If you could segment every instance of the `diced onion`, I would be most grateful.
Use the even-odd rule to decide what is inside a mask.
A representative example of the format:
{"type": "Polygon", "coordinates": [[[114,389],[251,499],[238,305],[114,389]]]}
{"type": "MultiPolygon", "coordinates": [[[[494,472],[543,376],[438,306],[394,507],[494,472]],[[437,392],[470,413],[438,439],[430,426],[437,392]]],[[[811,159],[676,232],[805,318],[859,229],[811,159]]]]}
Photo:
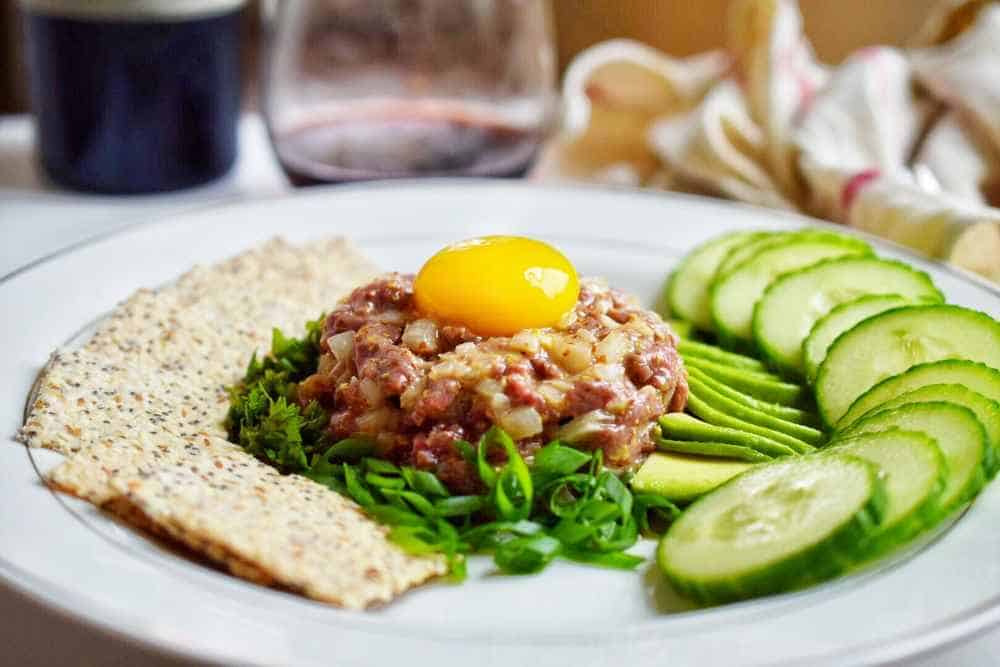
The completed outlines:
{"type": "Polygon", "coordinates": [[[365,399],[369,407],[374,408],[381,406],[384,400],[384,396],[382,391],[374,381],[368,378],[365,378],[359,381],[359,389],[362,395],[365,399]]]}
{"type": "Polygon", "coordinates": [[[451,357],[447,357],[433,366],[428,374],[431,379],[452,378],[461,380],[469,377],[473,374],[472,367],[451,357]]]}
{"type": "Polygon", "coordinates": [[[372,320],[394,324],[401,324],[405,319],[403,313],[394,309],[388,309],[372,315],[372,320]]]}
{"type": "Polygon", "coordinates": [[[582,371],[592,364],[592,345],[581,337],[556,337],[552,343],[550,355],[555,363],[571,373],[577,373],[582,371]]]}
{"type": "Polygon", "coordinates": [[[339,363],[336,357],[331,353],[325,353],[320,355],[317,368],[317,374],[322,375],[329,375],[333,373],[338,363],[339,363]]]}
{"type": "Polygon", "coordinates": [[[595,346],[594,352],[596,359],[600,362],[608,364],[616,364],[621,362],[624,357],[632,348],[632,344],[625,332],[620,330],[614,330],[595,346]]]}
{"type": "Polygon", "coordinates": [[[413,409],[417,400],[422,393],[426,385],[426,381],[425,377],[421,376],[416,381],[409,384],[400,396],[400,405],[402,409],[409,411],[413,409]]]}
{"type": "Polygon", "coordinates": [[[536,354],[540,348],[540,341],[537,333],[529,330],[516,333],[510,340],[510,347],[515,350],[531,355],[536,354]]]}
{"type": "Polygon", "coordinates": [[[498,415],[507,411],[510,407],[510,400],[504,393],[498,393],[489,398],[490,406],[494,413],[498,415]]]}
{"type": "Polygon", "coordinates": [[[392,409],[387,406],[365,413],[358,417],[356,422],[359,430],[364,433],[372,434],[395,429],[396,416],[392,409]]]}
{"type": "Polygon", "coordinates": [[[549,382],[543,382],[538,385],[537,390],[538,394],[545,400],[548,405],[553,406],[558,406],[565,400],[566,391],[561,389],[549,382]]]}
{"type": "Polygon", "coordinates": [[[354,331],[346,331],[328,337],[326,341],[328,347],[338,362],[343,363],[347,361],[353,356],[354,348],[354,331]]]}
{"type": "Polygon", "coordinates": [[[624,380],[624,367],[620,364],[612,364],[596,364],[592,367],[592,371],[599,379],[609,382],[619,382],[624,380]]]}
{"type": "Polygon", "coordinates": [[[582,443],[587,441],[595,434],[603,430],[613,420],[612,416],[603,410],[593,410],[575,418],[560,428],[558,434],[559,439],[572,443],[582,443]]]}
{"type": "Polygon", "coordinates": [[[438,351],[438,329],[435,323],[426,319],[419,319],[409,323],[406,327],[402,335],[402,344],[417,354],[432,354],[438,351]]]}
{"type": "Polygon", "coordinates": [[[480,395],[488,398],[503,392],[503,386],[501,382],[495,379],[487,378],[482,380],[476,385],[475,390],[480,395]]]}
{"type": "Polygon", "coordinates": [[[523,406],[511,410],[499,416],[500,426],[515,440],[531,437],[542,432],[543,426],[541,416],[533,407],[523,406]]]}

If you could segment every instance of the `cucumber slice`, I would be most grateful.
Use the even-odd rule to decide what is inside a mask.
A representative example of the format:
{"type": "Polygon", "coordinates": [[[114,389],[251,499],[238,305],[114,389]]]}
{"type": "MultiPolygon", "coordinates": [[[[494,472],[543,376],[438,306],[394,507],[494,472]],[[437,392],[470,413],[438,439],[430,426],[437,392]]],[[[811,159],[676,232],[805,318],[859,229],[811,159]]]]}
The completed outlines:
{"type": "Polygon", "coordinates": [[[754,372],[737,369],[721,364],[692,357],[683,357],[684,364],[689,369],[698,369],[720,382],[760,400],[788,406],[797,404],[804,398],[805,390],[801,385],[784,382],[773,377],[754,372]]]}
{"type": "Polygon", "coordinates": [[[748,447],[768,456],[773,457],[793,455],[797,453],[792,447],[763,436],[740,429],[729,428],[710,424],[683,413],[670,413],[660,417],[659,422],[664,438],[680,440],[723,443],[748,447]]]}
{"type": "Polygon", "coordinates": [[[815,323],[835,306],[867,294],[897,294],[915,302],[941,303],[944,299],[928,275],[902,262],[871,257],[843,257],[824,261],[782,276],[769,285],[754,308],[752,330],[755,343],[768,362],[784,373],[799,377],[803,376],[802,345],[815,323]]]}
{"type": "Polygon", "coordinates": [[[759,252],[770,247],[786,241],[798,239],[810,240],[831,241],[855,246],[861,250],[866,250],[870,253],[871,249],[868,243],[856,237],[823,229],[804,228],[796,231],[761,233],[759,237],[732,248],[720,264],[714,277],[720,277],[728,273],[759,252]]]}
{"type": "Polygon", "coordinates": [[[770,461],[773,457],[746,446],[720,442],[666,439],[661,437],[656,440],[658,450],[691,455],[712,457],[750,462],[763,462],[770,461]]]}
{"type": "Polygon", "coordinates": [[[779,243],[795,236],[796,232],[762,232],[744,243],[732,248],[721,261],[714,275],[709,277],[710,281],[715,278],[726,274],[761,250],[774,244],[779,243]]]}
{"type": "Polygon", "coordinates": [[[861,321],[884,311],[910,304],[909,300],[901,296],[888,294],[878,294],[865,296],[835,307],[826,315],[816,322],[802,345],[802,353],[805,375],[810,381],[814,381],[818,369],[826,355],[829,347],[839,335],[852,328],[861,321]]]}
{"type": "Polygon", "coordinates": [[[872,537],[874,544],[872,552],[883,552],[896,546],[930,526],[937,517],[938,500],[946,485],[947,467],[942,453],[935,441],[923,433],[895,429],[882,432],[864,434],[832,443],[827,452],[844,453],[864,459],[877,466],[882,472],[886,489],[887,503],[886,513],[877,534],[872,537]]]}
{"type": "Polygon", "coordinates": [[[766,233],[749,231],[741,231],[714,238],[700,245],[688,254],[672,274],[665,291],[665,301],[671,315],[691,322],[697,327],[704,330],[711,330],[712,325],[708,307],[708,287],[720,263],[730,250],[749,241],[766,235],[766,233]]]}
{"type": "Polygon", "coordinates": [[[1000,464],[1000,404],[960,384],[936,384],[922,387],[906,393],[878,406],[868,413],[864,417],[912,403],[943,401],[963,406],[972,411],[985,429],[989,445],[987,449],[985,466],[990,478],[995,475],[1000,464]]]}
{"type": "Polygon", "coordinates": [[[679,338],[683,339],[688,338],[694,334],[694,325],[689,321],[679,319],[667,318],[665,321],[679,338]]]}
{"type": "MultiPolygon", "coordinates": [[[[788,421],[760,411],[733,400],[718,392],[694,376],[688,376],[688,385],[692,395],[717,410],[721,411],[725,414],[738,420],[784,434],[813,446],[821,444],[825,439],[824,434],[819,430],[793,422],[788,421]]],[[[697,415],[707,421],[712,421],[703,415],[697,415]]],[[[693,413],[698,414],[696,410],[692,409],[693,413]]]]}
{"type": "Polygon", "coordinates": [[[715,408],[696,394],[692,392],[688,397],[687,407],[688,411],[709,424],[743,431],[764,437],[787,446],[797,453],[806,453],[813,451],[814,447],[802,440],[779,431],[759,425],[729,414],[720,409],[715,408]]]}
{"type": "Polygon", "coordinates": [[[789,422],[810,426],[818,425],[818,416],[806,411],[791,407],[757,399],[750,395],[739,391],[713,378],[699,369],[692,367],[686,368],[689,381],[694,378],[711,390],[735,402],[758,411],[789,422]]]}
{"type": "Polygon", "coordinates": [[[654,453],[649,456],[632,478],[630,487],[637,492],[657,494],[675,502],[688,502],[716,488],[733,477],[749,469],[753,464],[744,462],[671,453],[654,453]]]}
{"type": "Polygon", "coordinates": [[[916,365],[903,373],[887,378],[874,386],[854,401],[850,408],[837,423],[837,429],[841,431],[845,430],[858,419],[880,405],[898,396],[927,385],[936,384],[960,384],[992,400],[1000,402],[1000,371],[985,364],[956,359],[949,359],[940,361],[916,365]]]}
{"type": "Polygon", "coordinates": [[[716,279],[709,289],[710,310],[714,326],[721,340],[731,343],[752,342],[752,320],[754,307],[770,283],[780,276],[830,258],[871,254],[867,245],[846,242],[836,237],[827,239],[813,238],[793,238],[763,249],[725,275],[716,279]]]}
{"type": "Polygon", "coordinates": [[[917,364],[949,358],[979,361],[1000,369],[1000,324],[984,313],[952,305],[936,304],[903,307],[887,311],[863,321],[836,339],[817,373],[815,392],[820,415],[826,425],[836,424],[855,400],[882,379],[899,373],[917,364]]]}
{"type": "Polygon", "coordinates": [[[858,457],[831,454],[796,458],[755,467],[695,501],[670,527],[658,546],[657,562],[667,579],[679,592],[700,602],[712,604],[781,592],[835,576],[866,556],[861,547],[877,529],[886,506],[885,490],[875,467],[858,457]]]}
{"type": "Polygon", "coordinates": [[[686,340],[680,340],[677,346],[677,350],[681,355],[685,355],[730,366],[763,373],[769,373],[763,362],[751,357],[727,351],[712,345],[686,340]]]}
{"type": "Polygon", "coordinates": [[[939,499],[939,516],[946,514],[973,498],[985,483],[987,477],[984,463],[988,444],[985,430],[972,411],[956,404],[943,402],[924,402],[911,404],[878,413],[860,420],[845,433],[843,437],[895,429],[922,432],[936,441],[946,461],[948,478],[944,489],[939,499]]]}

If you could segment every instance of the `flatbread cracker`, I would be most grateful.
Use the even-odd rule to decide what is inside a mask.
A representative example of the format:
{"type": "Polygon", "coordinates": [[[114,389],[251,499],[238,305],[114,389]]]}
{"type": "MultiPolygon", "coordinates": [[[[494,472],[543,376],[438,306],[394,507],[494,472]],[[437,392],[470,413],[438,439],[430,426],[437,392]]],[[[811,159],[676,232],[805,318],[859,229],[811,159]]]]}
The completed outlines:
{"type": "Polygon", "coordinates": [[[206,378],[198,369],[166,369],[140,352],[109,361],[97,351],[77,350],[56,353],[46,368],[29,416],[21,430],[21,437],[31,445],[70,454],[98,445],[119,441],[139,441],[139,437],[172,434],[181,436],[196,435],[226,435],[222,425],[228,406],[225,385],[220,381],[206,378]]]}
{"type": "Polygon", "coordinates": [[[166,369],[196,367],[204,376],[230,384],[241,377],[253,350],[267,350],[275,326],[290,335],[302,335],[305,323],[331,307],[347,290],[373,276],[377,270],[350,244],[342,239],[333,239],[298,248],[276,239],[212,267],[197,267],[161,290],[141,290],[120,305],[99,327],[84,349],[115,359],[141,352],[166,369]]]}
{"type": "Polygon", "coordinates": [[[39,380],[38,390],[18,439],[30,446],[51,448],[70,457],[49,473],[48,482],[57,489],[104,507],[141,529],[174,538],[247,580],[297,591],[320,600],[354,608],[377,604],[446,570],[442,557],[410,557],[386,539],[386,529],[365,516],[355,503],[305,478],[281,475],[226,439],[222,424],[228,405],[225,388],[241,379],[251,354],[267,352],[274,326],[296,337],[304,333],[304,323],[333,306],[348,290],[375,275],[374,267],[344,239],[331,239],[300,248],[275,240],[212,267],[197,267],[161,290],[139,290],[105,319],[82,349],[55,353],[39,380]]]}
{"type": "Polygon", "coordinates": [[[315,599],[350,608],[362,608],[388,601],[410,587],[447,571],[444,557],[416,558],[408,556],[387,541],[385,528],[373,522],[349,499],[298,475],[284,475],[248,456],[216,455],[203,450],[200,455],[180,465],[159,468],[149,477],[129,480],[116,479],[111,483],[121,494],[119,502],[129,505],[167,534],[224,565],[238,575],[249,565],[276,584],[315,599]]]}
{"type": "Polygon", "coordinates": [[[88,446],[76,453],[49,473],[47,481],[54,488],[101,506],[113,500],[119,492],[114,485],[115,481],[147,477],[162,468],[183,466],[203,455],[232,456],[242,459],[253,458],[238,446],[221,438],[208,436],[180,437],[166,430],[155,433],[134,433],[125,437],[109,438],[98,444],[88,446]]]}

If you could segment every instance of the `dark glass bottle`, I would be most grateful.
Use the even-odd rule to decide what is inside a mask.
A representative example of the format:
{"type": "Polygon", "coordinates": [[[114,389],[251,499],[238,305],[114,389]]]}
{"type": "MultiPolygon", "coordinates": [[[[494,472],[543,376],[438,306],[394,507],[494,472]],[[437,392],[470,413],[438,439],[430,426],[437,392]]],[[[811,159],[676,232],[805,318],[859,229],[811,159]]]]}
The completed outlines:
{"type": "Polygon", "coordinates": [[[74,189],[111,193],[144,193],[174,190],[208,182],[228,172],[236,156],[240,90],[240,1],[232,0],[80,3],[63,0],[23,0],[33,109],[37,120],[39,156],[44,171],[54,182],[74,189]]]}

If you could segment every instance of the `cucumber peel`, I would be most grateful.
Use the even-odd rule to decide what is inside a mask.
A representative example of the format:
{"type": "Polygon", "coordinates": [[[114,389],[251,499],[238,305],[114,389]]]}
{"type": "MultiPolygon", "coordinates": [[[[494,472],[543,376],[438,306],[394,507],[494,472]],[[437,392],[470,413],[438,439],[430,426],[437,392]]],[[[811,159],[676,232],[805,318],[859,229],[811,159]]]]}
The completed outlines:
{"type": "Polygon", "coordinates": [[[721,340],[728,343],[752,342],[752,323],[754,307],[769,285],[780,276],[830,258],[862,254],[870,254],[871,250],[866,244],[859,245],[836,237],[827,239],[808,237],[790,239],[765,248],[713,282],[709,290],[710,310],[714,326],[721,340]]]}
{"type": "Polygon", "coordinates": [[[939,497],[946,487],[947,467],[944,457],[935,440],[920,432],[891,429],[886,431],[862,434],[834,442],[825,452],[850,454],[869,461],[881,470],[886,488],[887,502],[886,514],[877,533],[872,536],[872,555],[890,550],[932,525],[936,521],[939,497]]]}
{"type": "Polygon", "coordinates": [[[839,335],[852,328],[861,321],[885,311],[910,304],[910,300],[898,295],[881,294],[863,296],[855,300],[838,305],[815,323],[802,345],[802,355],[805,377],[811,381],[815,380],[816,372],[826,356],[829,347],[839,335]]]}
{"type": "Polygon", "coordinates": [[[1000,371],[985,364],[967,360],[947,359],[917,365],[897,375],[884,379],[856,399],[847,411],[837,422],[837,431],[843,431],[865,414],[896,397],[927,385],[938,384],[960,384],[992,400],[1000,402],[1000,371]]]}
{"type": "Polygon", "coordinates": [[[671,316],[691,322],[694,326],[707,331],[711,330],[711,320],[708,308],[708,286],[721,262],[730,250],[749,241],[767,235],[762,232],[740,231],[713,238],[697,247],[685,256],[670,277],[664,291],[664,300],[671,316]]]}
{"type": "Polygon", "coordinates": [[[765,232],[736,246],[730,250],[719,265],[715,276],[723,276],[756,254],[774,245],[788,241],[799,240],[809,240],[830,241],[853,246],[861,250],[870,250],[869,244],[859,238],[823,229],[804,228],[795,231],[781,232],[765,232]]]}
{"type": "Polygon", "coordinates": [[[984,464],[990,479],[995,475],[1000,464],[1000,404],[962,385],[954,384],[936,384],[922,387],[903,394],[879,406],[868,413],[864,417],[912,403],[943,401],[963,406],[972,411],[985,429],[989,446],[986,451],[984,464]]]}
{"type": "Polygon", "coordinates": [[[799,457],[754,467],[698,499],[674,522],[659,543],[656,562],[670,583],[681,593],[700,602],[711,604],[782,592],[836,576],[868,555],[858,549],[876,532],[887,507],[886,491],[876,468],[860,458],[838,454],[799,457]]]}
{"type": "Polygon", "coordinates": [[[986,452],[989,445],[984,427],[969,409],[952,403],[937,401],[910,404],[880,412],[860,420],[840,436],[844,438],[855,435],[898,429],[921,432],[935,440],[941,450],[947,465],[947,479],[945,488],[939,498],[939,516],[943,517],[973,498],[985,484],[987,478],[986,461],[986,452]]]}
{"type": "Polygon", "coordinates": [[[802,344],[817,321],[834,307],[866,294],[893,293],[912,301],[939,303],[943,301],[943,296],[926,273],[899,261],[864,256],[834,258],[782,275],[768,285],[753,310],[752,331],[757,348],[769,363],[783,373],[799,377],[804,375],[802,344]]]}
{"type": "Polygon", "coordinates": [[[817,373],[815,391],[820,416],[829,427],[839,422],[854,401],[881,380],[904,371],[917,364],[951,358],[982,362],[994,368],[1000,368],[1000,324],[984,313],[952,305],[937,304],[908,306],[887,311],[863,321],[836,339],[817,373]]]}

